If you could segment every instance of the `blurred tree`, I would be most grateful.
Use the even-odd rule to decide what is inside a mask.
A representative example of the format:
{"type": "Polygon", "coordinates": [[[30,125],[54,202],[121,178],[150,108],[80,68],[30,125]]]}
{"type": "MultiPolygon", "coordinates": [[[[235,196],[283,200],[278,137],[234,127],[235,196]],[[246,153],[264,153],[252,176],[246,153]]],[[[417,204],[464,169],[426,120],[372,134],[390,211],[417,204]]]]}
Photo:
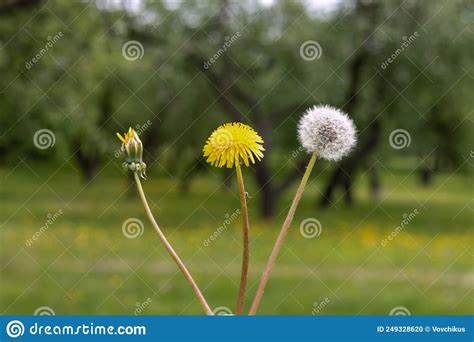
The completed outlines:
{"type": "Polygon", "coordinates": [[[416,165],[422,182],[428,185],[435,172],[463,168],[471,147],[467,144],[472,123],[472,37],[469,33],[471,8],[468,1],[344,1],[328,12],[321,11],[310,2],[274,2],[217,0],[172,2],[99,0],[87,2],[3,0],[0,4],[0,120],[3,131],[0,140],[1,162],[19,154],[35,158],[55,158],[62,164],[73,160],[88,184],[107,163],[120,164],[119,144],[114,136],[114,131],[124,131],[130,126],[142,128],[149,170],[180,178],[183,190],[189,189],[190,179],[205,167],[201,162],[202,146],[209,133],[218,125],[229,120],[242,121],[254,126],[265,138],[266,157],[254,167],[262,216],[274,215],[279,199],[301,174],[306,158],[298,147],[295,130],[301,112],[313,104],[326,103],[344,108],[354,119],[359,129],[359,144],[351,157],[334,166],[328,166],[329,174],[321,202],[326,206],[335,202],[334,195],[339,189],[348,204],[353,202],[353,190],[361,174],[368,177],[374,199],[379,200],[382,194],[378,170],[381,161],[397,155],[418,157],[416,165]],[[52,149],[40,150],[30,143],[36,131],[46,128],[54,131],[56,143],[52,149]],[[390,133],[399,128],[408,131],[413,143],[398,152],[388,142],[390,133]],[[314,60],[302,58],[300,48],[307,41],[317,41],[321,48],[314,60]],[[131,41],[138,42],[139,55],[134,61],[124,55],[124,47],[131,41]]]}

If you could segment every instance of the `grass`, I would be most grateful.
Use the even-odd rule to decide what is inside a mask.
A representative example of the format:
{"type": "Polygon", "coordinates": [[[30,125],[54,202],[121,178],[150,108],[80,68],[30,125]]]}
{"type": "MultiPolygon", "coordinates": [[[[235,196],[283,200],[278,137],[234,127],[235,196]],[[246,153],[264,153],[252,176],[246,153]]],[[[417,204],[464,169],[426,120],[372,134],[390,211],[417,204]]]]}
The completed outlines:
{"type": "MultiPolygon", "coordinates": [[[[385,170],[383,177],[383,200],[379,205],[369,199],[364,178],[356,188],[356,206],[347,208],[340,200],[335,208],[323,210],[315,205],[322,183],[315,169],[312,180],[304,196],[262,302],[260,314],[322,315],[339,314],[387,314],[395,307],[404,306],[413,314],[473,314],[472,289],[474,276],[472,269],[473,216],[469,205],[472,196],[471,181],[466,175],[439,175],[429,188],[420,187],[414,175],[402,170],[385,170]],[[299,223],[309,217],[317,218],[322,224],[321,236],[308,239],[300,234],[299,223]],[[403,220],[403,214],[412,213],[416,209],[420,212],[385,247],[380,244],[403,220]]],[[[21,167],[14,170],[1,169],[2,228],[0,232],[0,309],[3,314],[32,314],[38,307],[48,306],[58,314],[202,314],[201,309],[191,290],[155,236],[138,200],[127,198],[127,179],[113,167],[106,168],[92,184],[84,188],[72,168],[64,168],[59,171],[39,165],[33,168],[21,167]],[[132,239],[124,237],[122,223],[132,217],[142,220],[145,230],[142,236],[132,239]],[[27,241],[45,225],[48,215],[60,211],[64,212],[28,246],[27,241]]],[[[221,179],[210,174],[193,180],[188,194],[181,193],[176,179],[152,176],[143,184],[158,222],[186,263],[212,306],[235,309],[241,260],[241,217],[229,224],[207,247],[203,242],[240,206],[235,185],[229,190],[221,185],[221,179]]],[[[251,225],[251,255],[249,296],[253,296],[260,275],[295,189],[289,190],[278,211],[279,215],[272,221],[259,220],[256,209],[258,193],[247,172],[251,225]]]]}

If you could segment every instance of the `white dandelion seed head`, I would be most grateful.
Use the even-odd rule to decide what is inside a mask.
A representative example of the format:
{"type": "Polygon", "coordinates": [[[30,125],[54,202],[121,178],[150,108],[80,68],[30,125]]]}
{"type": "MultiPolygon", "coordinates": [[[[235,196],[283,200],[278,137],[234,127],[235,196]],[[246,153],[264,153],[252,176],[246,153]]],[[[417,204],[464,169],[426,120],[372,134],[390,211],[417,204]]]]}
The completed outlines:
{"type": "Polygon", "coordinates": [[[316,153],[318,157],[328,160],[337,161],[350,153],[356,143],[356,128],[351,118],[344,112],[336,108],[326,105],[320,105],[309,108],[303,115],[298,124],[298,139],[305,150],[309,153],[316,153]]]}

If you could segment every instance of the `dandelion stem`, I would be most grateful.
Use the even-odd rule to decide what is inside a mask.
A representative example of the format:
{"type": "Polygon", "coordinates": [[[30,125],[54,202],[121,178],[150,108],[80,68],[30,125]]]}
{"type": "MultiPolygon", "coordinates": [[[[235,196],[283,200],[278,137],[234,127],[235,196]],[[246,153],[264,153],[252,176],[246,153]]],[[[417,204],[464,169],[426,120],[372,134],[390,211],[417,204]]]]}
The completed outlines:
{"type": "Polygon", "coordinates": [[[241,315],[243,311],[244,305],[247,282],[249,263],[249,256],[250,252],[249,245],[249,233],[250,229],[249,224],[248,212],[246,200],[246,194],[243,179],[241,168],[237,162],[236,167],[236,171],[239,190],[240,196],[241,207],[243,220],[243,251],[242,266],[240,284],[236,310],[236,315],[241,315]]]}
{"type": "Polygon", "coordinates": [[[166,238],[164,234],[156,222],[147,202],[141,183],[138,173],[134,171],[134,176],[138,190],[148,218],[153,226],[163,244],[191,286],[196,296],[204,309],[205,313],[208,315],[214,315],[206,300],[190,273],[173,248],[166,238]]]}
{"type": "Polygon", "coordinates": [[[317,158],[316,154],[313,154],[308,164],[302,179],[296,193],[286,218],[283,224],[263,273],[254,299],[248,315],[255,315],[258,309],[261,300],[265,290],[266,285],[269,279],[270,274],[275,263],[279,252],[292,222],[295,212],[303,193],[308,180],[317,158]]]}

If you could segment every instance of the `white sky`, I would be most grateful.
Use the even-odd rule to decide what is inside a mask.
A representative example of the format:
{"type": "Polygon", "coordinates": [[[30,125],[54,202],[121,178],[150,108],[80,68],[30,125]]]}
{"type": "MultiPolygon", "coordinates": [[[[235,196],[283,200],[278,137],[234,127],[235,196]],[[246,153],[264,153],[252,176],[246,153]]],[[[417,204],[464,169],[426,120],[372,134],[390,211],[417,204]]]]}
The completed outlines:
{"type": "MultiPolygon", "coordinates": [[[[331,12],[339,6],[344,3],[344,0],[300,0],[305,4],[309,11],[316,13],[326,13],[331,12]]],[[[101,8],[125,8],[132,12],[140,12],[143,8],[144,0],[101,0],[97,2],[101,8]]],[[[186,0],[160,0],[166,3],[168,8],[172,9],[178,7],[179,3],[186,0]]],[[[287,1],[285,0],[254,0],[259,4],[266,7],[273,5],[277,1],[287,1]]],[[[295,0],[288,0],[293,1],[295,0]]]]}

